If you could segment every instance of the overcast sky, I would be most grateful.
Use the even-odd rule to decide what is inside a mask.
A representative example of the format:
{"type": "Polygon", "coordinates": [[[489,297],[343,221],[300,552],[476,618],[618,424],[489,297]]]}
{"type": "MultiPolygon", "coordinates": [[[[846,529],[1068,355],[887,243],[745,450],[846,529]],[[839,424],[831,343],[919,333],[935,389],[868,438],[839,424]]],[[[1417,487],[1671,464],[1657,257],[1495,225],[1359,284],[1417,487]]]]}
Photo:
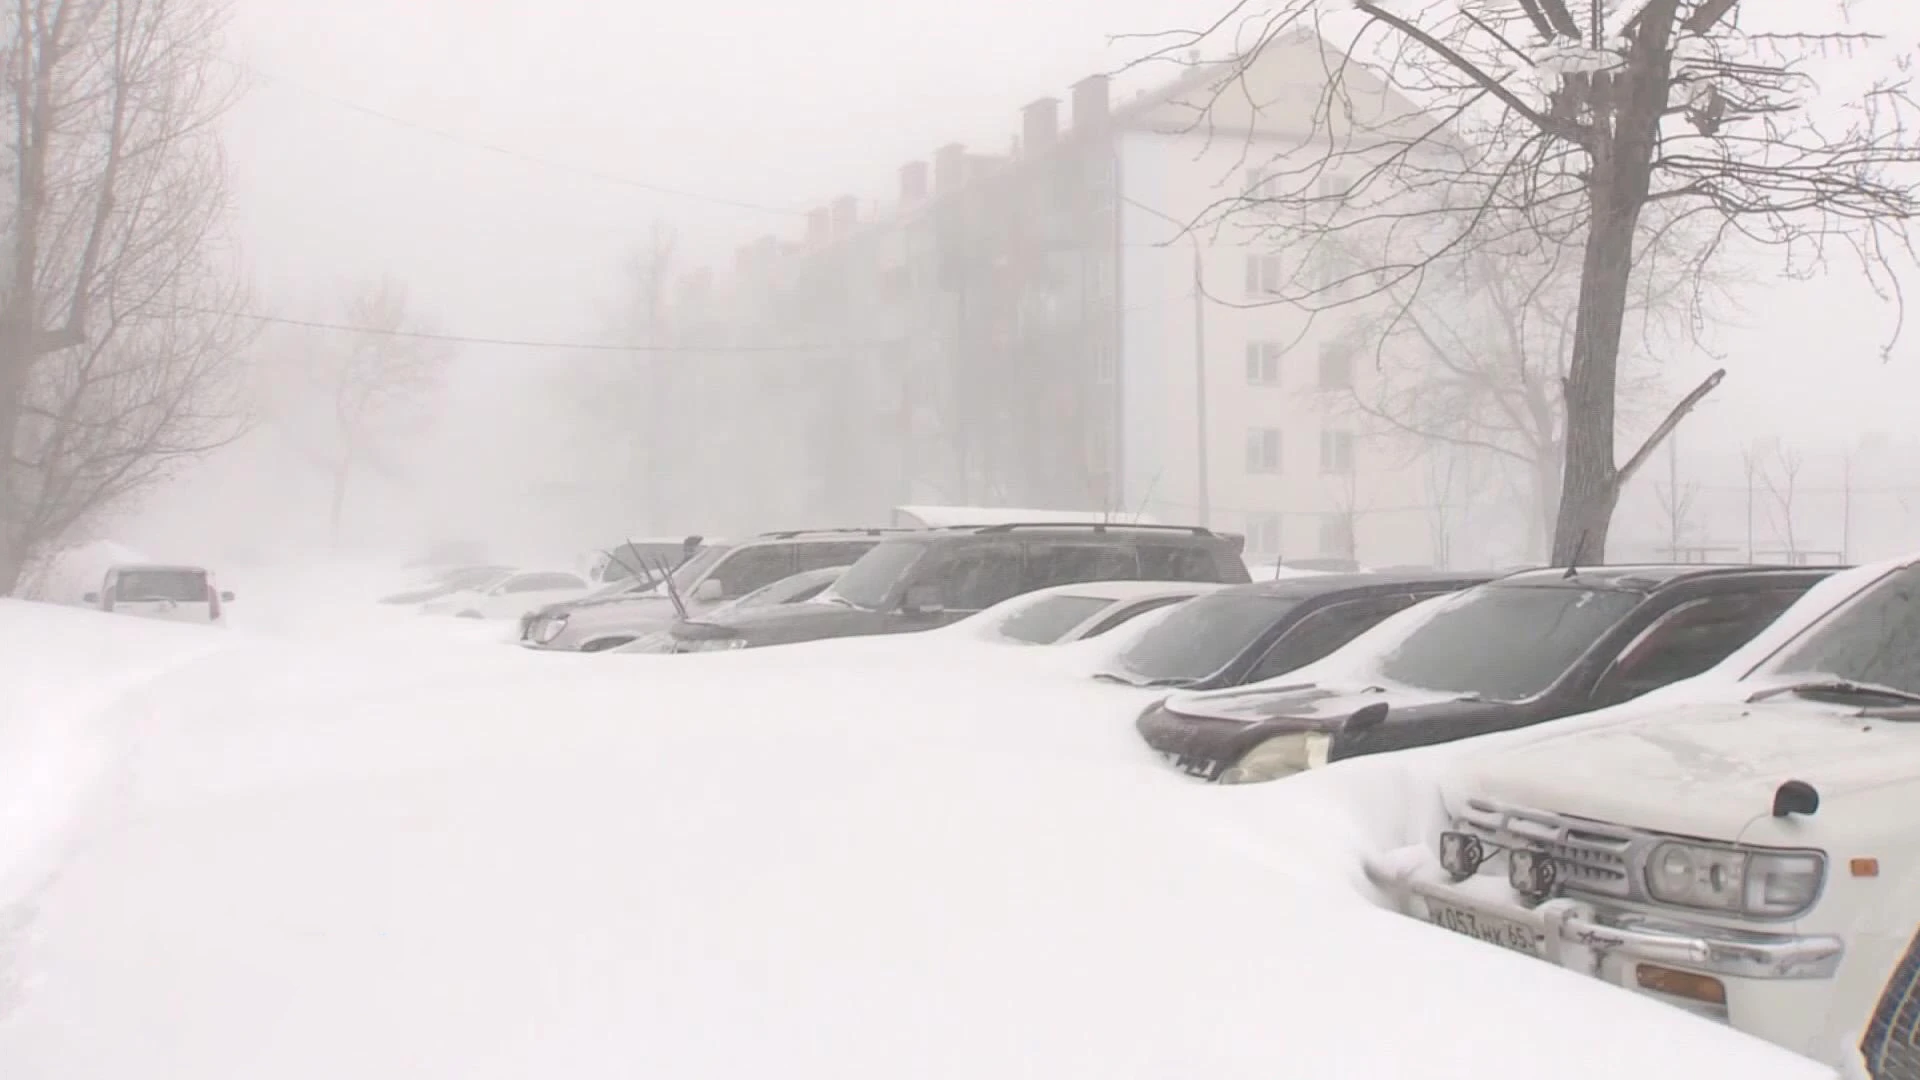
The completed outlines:
{"type": "MultiPolygon", "coordinates": [[[[607,0],[235,0],[227,51],[252,84],[229,124],[239,237],[258,287],[256,307],[278,315],[331,315],[348,283],[390,272],[410,284],[418,306],[447,330],[469,336],[576,340],[601,336],[622,263],[657,218],[672,221],[696,250],[724,263],[735,245],[767,231],[797,235],[804,210],[846,192],[871,200],[891,196],[899,164],[953,140],[987,151],[1005,151],[1021,105],[1140,53],[1146,46],[1109,37],[1192,24],[1214,13],[1190,0],[983,0],[907,3],[866,0],[714,0],[636,4],[607,0]],[[500,154],[431,134],[433,127],[509,150],[500,154]]],[[[1726,445],[1773,432],[1818,448],[1865,430],[1902,431],[1920,394],[1920,329],[1883,365],[1878,350],[1893,313],[1846,275],[1811,283],[1757,285],[1739,322],[1717,332],[1732,374],[1693,430],[1696,442],[1726,445]]],[[[503,385],[556,357],[524,350],[466,349],[466,403],[502,405],[503,385]]],[[[1716,360],[1694,354],[1670,358],[1675,382],[1694,379],[1716,360]]],[[[1749,0],[1757,9],[1782,11],[1828,0],[1749,0]]]]}

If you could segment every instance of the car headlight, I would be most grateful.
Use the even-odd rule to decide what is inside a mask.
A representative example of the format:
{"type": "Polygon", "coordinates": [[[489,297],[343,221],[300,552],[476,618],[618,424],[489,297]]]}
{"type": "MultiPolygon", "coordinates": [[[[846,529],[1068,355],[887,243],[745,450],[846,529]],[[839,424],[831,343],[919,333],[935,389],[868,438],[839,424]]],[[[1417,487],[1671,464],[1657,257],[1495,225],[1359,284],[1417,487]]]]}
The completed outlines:
{"type": "Polygon", "coordinates": [[[1825,857],[1817,853],[1731,848],[1668,841],[1652,849],[1645,868],[1645,881],[1649,896],[1659,902],[1706,910],[1723,911],[1768,918],[1789,918],[1809,908],[1817,897],[1824,879],[1825,857]]]}
{"type": "Polygon", "coordinates": [[[746,647],[748,641],[743,637],[737,637],[705,638],[679,641],[676,652],[691,653],[738,650],[746,647]]]}
{"type": "Polygon", "coordinates": [[[1218,779],[1218,783],[1229,784],[1265,782],[1326,765],[1329,736],[1318,733],[1299,733],[1272,737],[1262,742],[1246,753],[1236,765],[1225,770],[1218,779]]]}
{"type": "Polygon", "coordinates": [[[558,637],[568,623],[568,615],[556,615],[537,620],[533,629],[533,639],[539,644],[548,644],[558,637]]]}

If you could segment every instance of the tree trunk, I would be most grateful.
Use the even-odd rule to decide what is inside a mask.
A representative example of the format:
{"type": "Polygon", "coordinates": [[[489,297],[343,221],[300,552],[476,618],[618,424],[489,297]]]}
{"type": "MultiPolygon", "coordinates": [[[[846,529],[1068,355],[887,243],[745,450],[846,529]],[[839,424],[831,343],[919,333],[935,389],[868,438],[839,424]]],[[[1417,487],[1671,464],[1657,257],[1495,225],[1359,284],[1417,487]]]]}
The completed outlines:
{"type": "Polygon", "coordinates": [[[337,552],[341,549],[344,509],[351,473],[351,461],[342,461],[335,469],[332,487],[329,523],[331,547],[337,552]]]}
{"type": "Polygon", "coordinates": [[[1637,208],[1625,213],[1598,205],[1586,242],[1572,356],[1565,387],[1566,405],[1565,463],[1551,555],[1552,566],[1605,562],[1609,528],[1619,495],[1615,445],[1618,352],[1627,300],[1637,208]]]}
{"type": "Polygon", "coordinates": [[[22,503],[17,461],[20,422],[29,374],[34,358],[32,321],[0,312],[0,597],[12,594],[33,551],[36,538],[28,535],[26,507],[22,503]]]}

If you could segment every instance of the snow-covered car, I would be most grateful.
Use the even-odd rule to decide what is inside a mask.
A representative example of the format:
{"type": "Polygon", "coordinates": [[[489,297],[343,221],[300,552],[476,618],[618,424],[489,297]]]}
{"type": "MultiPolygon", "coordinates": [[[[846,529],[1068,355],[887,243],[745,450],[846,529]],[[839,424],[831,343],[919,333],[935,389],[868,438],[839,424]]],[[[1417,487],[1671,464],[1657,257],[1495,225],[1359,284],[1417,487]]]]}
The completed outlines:
{"type": "Polygon", "coordinates": [[[1420,573],[1319,573],[1264,580],[1222,589],[1177,609],[1118,654],[1097,676],[1104,680],[1145,689],[1211,690],[1238,686],[1278,677],[1325,658],[1389,617],[1416,604],[1487,582],[1490,573],[1428,570],[1420,573]]]}
{"type": "Polygon", "coordinates": [[[1099,636],[1143,614],[1178,604],[1222,587],[1218,583],[1114,580],[1089,582],[1050,587],[1017,596],[956,623],[942,633],[975,637],[981,640],[1030,645],[1065,644],[1099,636]]]}
{"type": "MultiPolygon", "coordinates": [[[[807,602],[829,588],[847,570],[846,565],[804,571],[761,587],[735,600],[724,602],[710,609],[709,614],[722,614],[729,611],[760,606],[807,602]]],[[[676,624],[672,632],[664,630],[649,633],[625,645],[605,651],[617,653],[670,654],[680,651],[703,651],[676,648],[677,635],[685,633],[687,639],[696,639],[700,616],[692,616],[676,624]]]]}
{"type": "Polygon", "coordinates": [[[1833,568],[1763,566],[1623,565],[1523,572],[1440,598],[1432,618],[1383,650],[1381,640],[1365,633],[1328,659],[1348,668],[1335,679],[1299,671],[1247,687],[1177,693],[1141,712],[1135,726],[1144,741],[1177,769],[1209,782],[1240,784],[1276,780],[1333,761],[1519,728],[1618,704],[1707,670],[1758,635],[1833,568]]]}
{"type": "Polygon", "coordinates": [[[481,589],[456,591],[423,605],[422,610],[430,614],[448,614],[468,618],[497,619],[515,619],[548,605],[581,598],[591,590],[588,584],[580,575],[562,571],[515,571],[481,589]]]}
{"type": "Polygon", "coordinates": [[[409,606],[429,603],[460,592],[483,592],[514,573],[512,567],[492,565],[458,567],[436,571],[418,584],[403,590],[381,597],[379,603],[387,605],[409,606]]]}
{"type": "Polygon", "coordinates": [[[219,625],[224,621],[223,604],[233,602],[233,593],[217,590],[211,571],[195,566],[134,564],[113,567],[106,572],[99,591],[86,593],[82,600],[106,612],[178,622],[219,625]]]}
{"type": "Polygon", "coordinates": [[[1467,755],[1443,789],[1449,825],[1429,842],[1369,858],[1366,873],[1404,914],[1655,997],[1824,1062],[1883,1080],[1920,1076],[1920,944],[1920,645],[1920,556],[1850,570],[1813,589],[1769,630],[1707,674],[1612,710],[1523,734],[1496,736],[1484,751],[1467,755]]]}

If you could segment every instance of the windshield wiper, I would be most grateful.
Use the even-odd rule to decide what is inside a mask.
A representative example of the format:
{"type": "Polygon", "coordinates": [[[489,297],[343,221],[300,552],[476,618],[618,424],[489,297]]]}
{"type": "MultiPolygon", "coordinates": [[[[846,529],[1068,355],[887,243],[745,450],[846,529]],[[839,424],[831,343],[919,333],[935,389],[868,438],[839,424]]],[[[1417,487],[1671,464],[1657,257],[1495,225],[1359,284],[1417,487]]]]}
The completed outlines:
{"type": "Polygon", "coordinates": [[[1095,673],[1091,676],[1094,680],[1116,684],[1137,687],[1141,684],[1123,676],[1111,672],[1101,671],[1095,673]]]}
{"type": "Polygon", "coordinates": [[[1890,686],[1835,677],[1813,679],[1762,689],[1747,697],[1747,703],[1754,703],[1788,693],[1820,693],[1843,696],[1880,698],[1920,705],[1920,694],[1890,686]]]}

